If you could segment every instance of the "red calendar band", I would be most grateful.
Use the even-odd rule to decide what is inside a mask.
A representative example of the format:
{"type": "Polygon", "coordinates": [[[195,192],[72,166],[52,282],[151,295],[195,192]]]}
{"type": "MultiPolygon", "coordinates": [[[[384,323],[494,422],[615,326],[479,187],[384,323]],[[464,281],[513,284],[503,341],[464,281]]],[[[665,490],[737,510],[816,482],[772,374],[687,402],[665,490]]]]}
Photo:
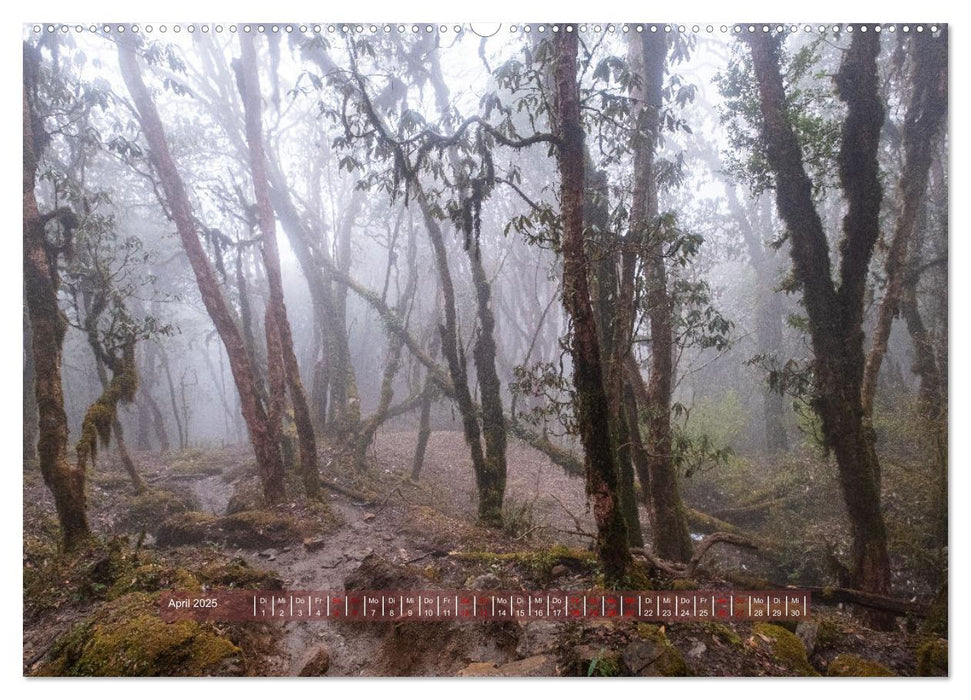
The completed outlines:
{"type": "Polygon", "coordinates": [[[206,592],[165,591],[161,594],[160,610],[163,620],[232,621],[353,621],[357,622],[514,620],[629,619],[660,622],[720,620],[798,620],[808,618],[810,610],[810,593],[802,590],[761,591],[648,591],[626,592],[559,591],[268,591],[215,590],[206,592]]]}

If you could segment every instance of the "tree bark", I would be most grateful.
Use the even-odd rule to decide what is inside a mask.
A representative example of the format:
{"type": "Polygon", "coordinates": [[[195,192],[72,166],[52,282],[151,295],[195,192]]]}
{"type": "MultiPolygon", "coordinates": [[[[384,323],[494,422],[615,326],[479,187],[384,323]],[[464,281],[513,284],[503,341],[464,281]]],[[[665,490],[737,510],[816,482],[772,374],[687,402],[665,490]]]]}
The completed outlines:
{"type": "Polygon", "coordinates": [[[266,414],[259,401],[254,370],[242,338],[224,298],[198,235],[184,184],[169,151],[159,114],[149,91],[142,78],[135,51],[134,39],[127,36],[119,42],[119,62],[122,75],[135,104],[144,135],[149,145],[152,163],[159,176],[170,214],[174,221],[197,282],[203,302],[226,348],[235,382],[240,396],[242,410],[257,461],[265,500],[271,504],[282,501],[285,496],[282,462],[278,445],[270,431],[266,414]]]}
{"type": "Polygon", "coordinates": [[[865,367],[862,388],[862,402],[866,420],[872,420],[874,397],[882,361],[886,352],[893,320],[900,310],[907,269],[906,261],[926,189],[933,155],[933,147],[945,118],[948,104],[947,33],[946,27],[941,38],[930,41],[918,36],[911,39],[911,49],[914,61],[910,99],[903,128],[904,161],[898,186],[901,207],[885,262],[886,288],[878,309],[878,315],[865,367]]]}
{"type": "Polygon", "coordinates": [[[25,84],[23,92],[23,229],[24,289],[30,324],[34,374],[34,389],[38,415],[38,436],[37,453],[42,476],[54,499],[64,550],[73,550],[89,537],[90,531],[85,512],[85,471],[71,463],[67,456],[68,428],[61,377],[62,348],[67,322],[58,305],[59,275],[57,269],[58,250],[48,243],[44,227],[51,217],[43,217],[39,212],[34,189],[39,154],[35,150],[35,128],[42,128],[42,121],[29,104],[29,86],[25,84]]]}
{"type": "Polygon", "coordinates": [[[864,427],[861,391],[864,363],[862,319],[866,273],[879,230],[880,188],[877,155],[884,112],[878,93],[876,61],[880,46],[878,33],[855,32],[836,79],[837,89],[847,108],[839,160],[841,182],[848,205],[840,248],[840,286],[833,286],[827,240],[813,200],[811,182],[805,171],[799,146],[786,110],[786,98],[779,66],[777,39],[759,32],[747,38],[752,51],[769,165],[774,173],[778,209],[789,230],[795,275],[802,286],[813,348],[816,391],[814,406],[821,419],[826,445],[835,453],[843,496],[846,503],[852,535],[852,580],[855,588],[885,594],[891,586],[886,527],[881,510],[879,467],[872,432],[864,427]]]}
{"type": "MultiPolygon", "coordinates": [[[[484,455],[481,478],[477,476],[480,504],[479,517],[484,521],[500,525],[507,477],[505,421],[501,393],[501,385],[496,368],[495,317],[491,308],[491,286],[484,269],[479,242],[470,226],[464,233],[466,240],[465,248],[471,268],[476,299],[478,327],[473,348],[473,357],[481,399],[481,428],[484,441],[484,455]]],[[[440,116],[444,122],[449,119],[450,94],[441,72],[439,52],[435,51],[430,58],[430,72],[440,116]]],[[[461,171],[458,155],[454,147],[447,150],[456,178],[461,171]]],[[[460,197],[468,196],[467,187],[462,187],[460,197]]]]}
{"type": "Polygon", "coordinates": [[[34,392],[35,382],[34,357],[31,339],[32,334],[29,319],[29,312],[25,303],[23,310],[23,418],[23,468],[36,467],[37,455],[38,420],[36,399],[34,392]]]}
{"type": "Polygon", "coordinates": [[[283,295],[282,276],[273,210],[270,198],[262,130],[259,77],[256,62],[256,51],[251,35],[243,33],[240,38],[245,91],[243,97],[247,139],[260,228],[263,234],[262,251],[270,292],[268,314],[272,315],[275,329],[280,341],[279,355],[272,360],[281,362],[293,409],[299,444],[300,469],[307,497],[315,498],[319,493],[319,471],[316,444],[309,405],[306,398],[293,345],[292,333],[287,314],[283,295]]]}
{"type": "Polygon", "coordinates": [[[575,27],[562,25],[554,40],[555,115],[557,134],[560,140],[557,156],[560,179],[564,305],[573,322],[571,342],[580,436],[585,452],[586,491],[593,504],[593,512],[598,531],[596,543],[608,586],[617,586],[624,580],[631,562],[626,524],[620,508],[618,489],[618,475],[610,440],[610,409],[605,388],[596,325],[591,305],[584,242],[584,134],[580,116],[580,103],[577,79],[577,60],[578,42],[575,27]]]}
{"type": "MultiPolygon", "coordinates": [[[[668,290],[663,235],[655,229],[659,212],[657,187],[656,156],[663,102],[663,81],[668,44],[666,36],[644,34],[632,40],[632,59],[644,79],[643,88],[633,90],[632,118],[641,133],[635,142],[634,159],[634,188],[631,209],[631,234],[634,243],[640,243],[644,248],[643,262],[646,269],[646,302],[651,334],[651,361],[648,387],[644,390],[640,371],[629,350],[634,320],[633,316],[624,319],[627,354],[615,363],[618,386],[626,370],[630,377],[636,401],[648,416],[647,441],[641,442],[639,431],[633,448],[646,463],[649,480],[645,487],[650,495],[653,518],[654,549],[661,558],[676,562],[688,562],[692,555],[692,546],[678,486],[672,451],[671,428],[671,402],[674,367],[673,358],[674,344],[672,324],[673,304],[668,290]]],[[[621,306],[633,306],[635,254],[625,252],[621,306]]],[[[623,406],[623,396],[618,396],[618,404],[623,406]]],[[[637,421],[636,409],[631,419],[637,421]]]]}

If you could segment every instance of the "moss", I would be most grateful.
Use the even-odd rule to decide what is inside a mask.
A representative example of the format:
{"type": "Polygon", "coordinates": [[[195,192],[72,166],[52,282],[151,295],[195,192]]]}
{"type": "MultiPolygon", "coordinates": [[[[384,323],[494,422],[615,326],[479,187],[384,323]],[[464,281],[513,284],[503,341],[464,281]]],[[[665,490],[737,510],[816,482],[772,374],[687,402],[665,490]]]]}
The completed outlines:
{"type": "Polygon", "coordinates": [[[948,586],[946,581],[939,591],[929,610],[926,618],[922,627],[924,633],[946,637],[948,633],[948,586]]]}
{"type": "Polygon", "coordinates": [[[78,624],[52,648],[50,660],[39,669],[37,675],[62,676],[196,676],[211,675],[227,668],[223,663],[240,652],[238,647],[216,634],[213,627],[188,620],[166,623],[159,616],[157,596],[144,593],[131,593],[105,605],[86,621],[78,624]]]}
{"type": "Polygon", "coordinates": [[[838,643],[843,636],[843,632],[837,622],[831,618],[827,617],[820,617],[818,620],[819,627],[817,635],[815,649],[820,651],[832,648],[838,643]]]}
{"type": "Polygon", "coordinates": [[[699,624],[711,637],[731,646],[739,649],[743,648],[743,643],[741,637],[730,627],[724,623],[714,622],[703,622],[699,624]]]}
{"type": "Polygon", "coordinates": [[[108,590],[105,596],[106,600],[113,600],[134,592],[153,592],[165,589],[171,589],[183,591],[200,591],[201,587],[199,579],[191,572],[183,568],[173,568],[154,563],[150,563],[134,568],[131,572],[119,577],[108,590]]]}
{"type": "Polygon", "coordinates": [[[130,571],[134,564],[127,550],[127,541],[121,538],[113,539],[106,544],[92,540],[86,547],[67,553],[58,550],[56,533],[50,537],[38,538],[25,538],[24,553],[24,590],[25,612],[31,617],[60,607],[68,603],[79,603],[103,599],[112,584],[130,571]]]}
{"type": "Polygon", "coordinates": [[[309,528],[294,517],[267,510],[250,510],[236,513],[221,518],[215,524],[225,542],[234,546],[260,548],[277,546],[299,542],[311,533],[309,528]]]}
{"type": "Polygon", "coordinates": [[[199,512],[186,512],[168,518],[159,526],[156,534],[158,546],[177,546],[191,544],[196,544],[211,538],[212,524],[218,519],[213,516],[199,512]]]}
{"type": "Polygon", "coordinates": [[[230,515],[250,510],[256,510],[264,506],[265,503],[261,487],[257,479],[245,479],[238,482],[235,486],[227,504],[226,513],[230,515]]]}
{"type": "Polygon", "coordinates": [[[948,676],[948,641],[941,639],[932,639],[921,645],[917,652],[917,675],[922,676],[948,676]]]}
{"type": "Polygon", "coordinates": [[[199,506],[196,500],[190,493],[177,493],[169,490],[159,489],[152,489],[126,499],[123,505],[123,512],[121,520],[122,526],[138,530],[155,531],[161,523],[171,516],[195,510],[199,506]]]}
{"type": "Polygon", "coordinates": [[[557,544],[550,548],[541,550],[503,553],[491,552],[460,552],[453,555],[456,559],[464,561],[475,562],[491,565],[503,563],[511,563],[524,566],[537,578],[544,581],[549,581],[552,576],[552,568],[559,564],[593,566],[597,563],[596,555],[590,551],[572,548],[557,544]]]}
{"type": "Polygon", "coordinates": [[[772,646],[772,653],[779,662],[791,670],[802,676],[818,676],[819,674],[808,662],[805,648],[796,635],[781,626],[765,623],[757,623],[753,629],[755,635],[764,639],[768,639],[772,646]]]}
{"type": "Polygon", "coordinates": [[[282,588],[282,582],[275,572],[251,567],[243,559],[235,559],[227,563],[212,565],[206,567],[195,573],[199,580],[208,585],[226,588],[264,590],[277,590],[282,588]]]}
{"type": "Polygon", "coordinates": [[[650,663],[651,675],[670,677],[688,676],[687,666],[681,653],[667,638],[663,627],[646,623],[637,623],[636,628],[637,637],[655,646],[654,658],[650,663]]]}
{"type": "Polygon", "coordinates": [[[850,677],[880,677],[895,676],[895,673],[880,663],[862,658],[853,654],[841,653],[830,663],[827,672],[827,676],[850,677]]]}
{"type": "Polygon", "coordinates": [[[698,590],[699,586],[698,582],[693,579],[675,579],[670,582],[671,590],[681,591],[698,590]]]}
{"type": "Polygon", "coordinates": [[[646,564],[635,560],[631,565],[620,588],[624,590],[643,591],[657,589],[657,583],[651,578],[651,568],[646,564]]]}
{"type": "Polygon", "coordinates": [[[176,476],[196,477],[213,476],[221,474],[224,468],[211,462],[207,463],[203,458],[188,457],[183,454],[170,466],[170,472],[176,476]]]}

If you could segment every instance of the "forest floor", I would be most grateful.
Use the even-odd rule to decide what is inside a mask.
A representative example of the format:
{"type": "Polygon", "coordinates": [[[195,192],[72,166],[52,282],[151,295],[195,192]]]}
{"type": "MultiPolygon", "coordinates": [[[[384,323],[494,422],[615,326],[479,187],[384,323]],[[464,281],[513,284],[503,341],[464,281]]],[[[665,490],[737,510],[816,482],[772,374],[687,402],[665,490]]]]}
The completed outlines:
{"type": "MultiPolygon", "coordinates": [[[[691,675],[700,676],[917,675],[947,673],[947,643],[918,620],[901,620],[891,633],[869,629],[845,608],[814,603],[812,619],[798,627],[748,623],[674,623],[665,627],[628,621],[371,623],[302,622],[184,625],[176,636],[153,615],[157,591],[179,587],[289,588],[298,590],[459,588],[585,590],[597,585],[597,566],[583,534],[594,530],[580,480],[570,478],[543,455],[515,441],[510,444],[505,528],[495,529],[476,525],[474,479],[462,435],[454,432],[433,432],[419,483],[410,480],[415,433],[380,433],[366,475],[340,471],[337,456],[322,450],[323,478],[341,491],[326,490],[326,508],[298,497],[273,509],[260,509],[253,454],[245,447],[134,455],[150,490],[139,497],[109,454],[89,480],[90,520],[99,541],[71,558],[57,553],[52,501],[37,472],[25,472],[24,620],[24,673],[42,675],[314,675],[349,676],[691,675]]],[[[766,574],[757,554],[714,548],[694,581],[653,580],[656,588],[731,589],[725,571],[766,574]]]]}

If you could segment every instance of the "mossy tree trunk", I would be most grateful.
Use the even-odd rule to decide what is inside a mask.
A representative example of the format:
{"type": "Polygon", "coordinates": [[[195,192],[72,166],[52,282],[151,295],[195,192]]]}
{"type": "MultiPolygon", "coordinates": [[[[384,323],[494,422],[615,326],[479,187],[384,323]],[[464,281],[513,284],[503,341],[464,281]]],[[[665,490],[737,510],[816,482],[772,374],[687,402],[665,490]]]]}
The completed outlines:
{"type": "Polygon", "coordinates": [[[467,364],[459,337],[454,286],[449,266],[443,232],[423,192],[419,192],[418,199],[426,229],[433,249],[439,276],[439,286],[442,293],[444,321],[439,327],[442,353],[446,360],[456,403],[461,416],[465,440],[469,448],[477,485],[479,518],[487,522],[501,521],[502,493],[496,486],[493,471],[487,462],[482,443],[482,434],[477,411],[469,386],[467,364]]]}
{"type": "MultiPolygon", "coordinates": [[[[473,358],[481,400],[481,430],[484,443],[484,454],[480,472],[476,472],[479,491],[479,518],[494,525],[502,522],[502,507],[506,484],[506,433],[500,382],[496,368],[495,318],[491,306],[491,285],[484,268],[478,236],[471,221],[466,218],[464,224],[465,249],[472,273],[478,323],[473,348],[473,358]]],[[[440,51],[431,51],[429,57],[429,73],[435,93],[439,115],[445,124],[452,119],[450,93],[441,71],[440,51]]],[[[461,165],[455,146],[447,149],[447,155],[453,170],[453,177],[459,182],[463,182],[461,165]]],[[[463,199],[470,196],[469,187],[462,186],[458,196],[463,199]]]]}
{"type": "Polygon", "coordinates": [[[559,141],[557,159],[560,176],[561,230],[561,247],[563,259],[563,301],[573,324],[571,343],[578,424],[585,455],[586,491],[592,502],[597,531],[597,548],[608,585],[618,586],[626,577],[631,561],[626,523],[621,509],[617,469],[610,437],[610,408],[603,375],[595,318],[591,307],[587,257],[584,248],[584,131],[581,123],[577,68],[578,39],[575,27],[563,25],[554,38],[555,124],[559,141]]]}
{"type": "Polygon", "coordinates": [[[803,290],[813,350],[816,393],[814,404],[821,421],[827,447],[835,453],[842,492],[847,508],[852,537],[852,586],[867,591],[886,594],[890,588],[890,569],[886,529],[881,509],[879,464],[875,450],[873,432],[865,427],[861,394],[864,365],[863,305],[867,271],[879,230],[879,215],[882,196],[877,158],[884,110],[879,97],[876,61],[880,48],[880,34],[855,32],[836,77],[837,91],[847,107],[839,156],[840,181],[848,204],[840,247],[838,286],[833,282],[827,238],[813,200],[813,186],[803,164],[801,151],[786,108],[786,95],[780,70],[778,38],[758,32],[746,38],[752,53],[769,164],[774,174],[778,210],[789,231],[795,275],[803,290]]]}
{"type": "MultiPolygon", "coordinates": [[[[634,397],[647,417],[647,436],[642,439],[637,425],[637,438],[632,445],[646,465],[649,481],[645,486],[649,494],[655,550],[660,557],[677,562],[686,562],[692,557],[692,547],[677,480],[672,451],[671,404],[674,369],[673,302],[668,288],[664,236],[657,230],[658,204],[656,152],[659,141],[663,98],[663,83],[668,45],[665,35],[645,33],[632,38],[631,60],[643,78],[643,87],[632,89],[632,118],[639,132],[634,149],[634,189],[631,208],[631,235],[642,251],[641,260],[646,272],[646,312],[650,325],[651,345],[649,381],[645,389],[633,355],[618,359],[615,371],[620,382],[626,370],[634,387],[634,397]]],[[[622,287],[622,305],[633,306],[635,258],[634,253],[625,253],[622,287]]],[[[629,316],[622,331],[628,338],[632,335],[634,318],[629,316]]],[[[630,418],[637,421],[636,410],[630,418]]]]}
{"type": "MultiPolygon", "coordinates": [[[[106,308],[107,300],[105,295],[91,292],[86,285],[81,289],[84,316],[83,323],[88,342],[95,360],[96,373],[101,384],[103,393],[96,403],[104,405],[105,398],[111,395],[113,383],[124,382],[135,382],[136,386],[122,386],[128,401],[133,401],[137,388],[137,373],[134,356],[134,341],[129,354],[121,358],[112,357],[104,348],[98,334],[98,321],[106,308]],[[112,371],[113,377],[109,380],[106,367],[112,371]]],[[[112,405],[106,406],[111,413],[111,435],[114,439],[119,458],[137,493],[145,492],[145,486],[128,451],[123,430],[117,415],[117,400],[112,405]]],[[[91,448],[78,446],[79,457],[83,451],[91,448]]]]}
{"type": "Polygon", "coordinates": [[[25,83],[23,94],[23,232],[24,290],[30,325],[34,375],[34,394],[38,411],[37,454],[42,476],[54,499],[63,546],[67,550],[74,549],[87,539],[90,533],[85,510],[85,472],[68,459],[68,426],[65,412],[61,373],[62,349],[67,322],[58,305],[60,278],[57,270],[59,248],[48,242],[45,229],[47,224],[58,216],[57,211],[41,216],[36,200],[35,185],[39,154],[35,145],[46,140],[39,137],[43,122],[28,103],[33,87],[25,83]]]}
{"type": "Polygon", "coordinates": [[[145,139],[148,143],[153,166],[159,177],[169,213],[174,222],[196,279],[203,302],[225,346],[240,399],[242,411],[257,461],[265,501],[270,504],[279,503],[285,496],[282,461],[278,443],[267,420],[267,415],[259,400],[254,369],[234,318],[224,298],[199,237],[184,184],[169,151],[160,117],[150,93],[142,78],[136,55],[136,37],[125,36],[119,43],[119,60],[121,72],[133,100],[145,139]]]}
{"type": "Polygon", "coordinates": [[[291,401],[298,438],[301,474],[306,494],[313,499],[319,494],[319,473],[316,442],[309,405],[306,398],[293,345],[293,338],[284,300],[281,269],[273,209],[270,198],[262,130],[260,86],[256,60],[256,49],[251,35],[244,33],[240,35],[244,92],[243,98],[250,165],[256,198],[259,223],[263,236],[261,248],[270,291],[267,311],[268,363],[279,363],[286,380],[286,386],[291,401]],[[279,343],[278,354],[274,356],[269,353],[269,328],[272,323],[279,343]]]}

